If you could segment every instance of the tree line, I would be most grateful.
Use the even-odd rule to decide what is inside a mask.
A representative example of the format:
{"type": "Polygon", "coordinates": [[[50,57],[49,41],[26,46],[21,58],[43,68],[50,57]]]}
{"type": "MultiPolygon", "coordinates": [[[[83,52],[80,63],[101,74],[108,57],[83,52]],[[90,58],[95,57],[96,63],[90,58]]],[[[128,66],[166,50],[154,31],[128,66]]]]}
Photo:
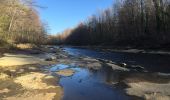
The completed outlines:
{"type": "Polygon", "coordinates": [[[63,33],[56,37],[60,44],[81,45],[93,45],[114,46],[121,46],[142,47],[157,47],[170,44],[170,0],[117,0],[113,5],[113,6],[97,14],[92,15],[92,16],[85,21],[80,23],[78,26],[68,32],[69,31],[64,31],[63,33]],[[65,38],[65,34],[70,34],[68,35],[65,38]]]}
{"type": "Polygon", "coordinates": [[[35,8],[37,7],[35,1],[31,0],[0,0],[0,42],[4,41],[10,43],[32,43],[39,44],[43,42],[46,37],[47,32],[46,31],[45,24],[41,21],[37,12],[35,8]]]}

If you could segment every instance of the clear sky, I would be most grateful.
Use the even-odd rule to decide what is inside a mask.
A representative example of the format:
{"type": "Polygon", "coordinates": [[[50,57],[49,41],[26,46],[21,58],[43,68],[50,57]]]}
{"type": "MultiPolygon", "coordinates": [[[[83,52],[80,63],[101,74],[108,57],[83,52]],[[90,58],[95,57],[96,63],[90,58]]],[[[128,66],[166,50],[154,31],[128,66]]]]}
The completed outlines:
{"type": "Polygon", "coordinates": [[[48,8],[42,9],[38,9],[39,13],[39,14],[41,17],[42,21],[44,21],[48,23],[50,29],[49,33],[54,34],[61,32],[67,28],[71,28],[75,26],[80,22],[86,20],[90,15],[94,14],[99,10],[101,10],[107,8],[112,5],[113,0],[37,0],[38,5],[40,5],[48,8]]]}

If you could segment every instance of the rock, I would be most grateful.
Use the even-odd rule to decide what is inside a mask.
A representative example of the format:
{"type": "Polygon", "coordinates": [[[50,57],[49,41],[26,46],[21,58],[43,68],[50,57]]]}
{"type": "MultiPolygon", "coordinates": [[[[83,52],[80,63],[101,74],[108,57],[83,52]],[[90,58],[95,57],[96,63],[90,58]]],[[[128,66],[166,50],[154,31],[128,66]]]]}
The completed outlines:
{"type": "Polygon", "coordinates": [[[26,88],[27,89],[44,89],[55,88],[55,86],[50,85],[44,82],[43,80],[46,76],[46,74],[38,73],[32,73],[34,72],[30,73],[30,74],[19,77],[17,77],[14,81],[14,82],[22,85],[22,87],[26,88]]]}
{"type": "Polygon", "coordinates": [[[54,56],[51,57],[52,60],[56,60],[56,57],[54,56]]]}
{"type": "Polygon", "coordinates": [[[32,50],[31,49],[30,54],[40,54],[43,53],[39,50],[32,50]]]}
{"type": "Polygon", "coordinates": [[[126,63],[122,63],[123,66],[127,66],[127,64],[126,63]]]}
{"type": "Polygon", "coordinates": [[[0,80],[5,80],[9,78],[9,76],[8,75],[4,73],[0,73],[0,80]]]}
{"type": "Polygon", "coordinates": [[[29,70],[37,70],[37,68],[35,67],[28,67],[29,70]]]}
{"type": "Polygon", "coordinates": [[[10,70],[10,72],[17,72],[15,71],[17,70],[14,69],[10,70]]]}
{"type": "Polygon", "coordinates": [[[23,69],[19,69],[19,72],[22,73],[26,70],[23,69]]]}
{"type": "Polygon", "coordinates": [[[11,92],[10,91],[10,90],[6,88],[1,90],[0,89],[0,94],[5,93],[11,92]]]}
{"type": "Polygon", "coordinates": [[[70,69],[63,69],[65,70],[60,70],[57,72],[55,72],[59,75],[68,77],[73,75],[75,72],[74,70],[70,69]]]}
{"type": "Polygon", "coordinates": [[[128,65],[125,63],[120,63],[119,65],[122,67],[126,67],[128,65]]]}
{"type": "Polygon", "coordinates": [[[27,43],[25,44],[17,44],[16,47],[20,49],[30,49],[38,47],[37,46],[33,44],[27,43]]]}
{"type": "Polygon", "coordinates": [[[87,57],[83,58],[82,60],[89,62],[99,62],[99,60],[93,58],[87,57]]]}
{"type": "Polygon", "coordinates": [[[59,79],[56,77],[50,76],[43,73],[35,72],[36,73],[33,72],[14,78],[10,80],[5,80],[0,82],[0,100],[61,100],[63,95],[63,90],[59,85],[55,84],[58,83],[59,79]]]}
{"type": "Polygon", "coordinates": [[[115,64],[109,63],[107,63],[107,65],[112,67],[113,70],[124,71],[129,71],[129,69],[119,66],[115,64]]]}
{"type": "Polygon", "coordinates": [[[170,100],[170,83],[158,84],[159,83],[145,82],[136,82],[138,83],[132,82],[134,83],[128,83],[126,84],[130,87],[127,89],[126,88],[126,92],[129,96],[130,95],[141,97],[144,99],[149,100],[170,100]]]}
{"type": "Polygon", "coordinates": [[[87,66],[89,68],[96,70],[100,69],[102,66],[100,62],[96,62],[92,63],[88,63],[87,66]]]}
{"type": "Polygon", "coordinates": [[[96,70],[100,69],[102,66],[101,62],[97,59],[96,59],[89,57],[85,57],[81,58],[83,60],[81,61],[83,62],[79,63],[79,66],[85,67],[96,70]]]}
{"type": "Polygon", "coordinates": [[[52,61],[52,58],[46,58],[45,61],[52,61]]]}

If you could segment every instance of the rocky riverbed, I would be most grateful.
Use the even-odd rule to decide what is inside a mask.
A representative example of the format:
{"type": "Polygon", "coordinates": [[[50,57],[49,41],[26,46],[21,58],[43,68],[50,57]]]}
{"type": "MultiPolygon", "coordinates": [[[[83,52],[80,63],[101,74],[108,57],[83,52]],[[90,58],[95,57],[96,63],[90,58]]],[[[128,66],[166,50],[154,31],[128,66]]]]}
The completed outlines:
{"type": "Polygon", "coordinates": [[[9,53],[3,54],[0,60],[0,99],[5,100],[62,100],[76,100],[80,99],[85,100],[94,100],[92,99],[104,100],[105,97],[109,100],[115,99],[120,100],[168,100],[170,99],[170,74],[166,73],[152,72],[148,72],[144,70],[138,70],[138,67],[133,66],[129,67],[126,63],[118,63],[110,60],[81,55],[76,56],[68,53],[65,49],[61,47],[49,46],[44,46],[38,50],[22,51],[18,51],[13,53],[9,53]],[[133,69],[137,68],[136,70],[133,69]]]}

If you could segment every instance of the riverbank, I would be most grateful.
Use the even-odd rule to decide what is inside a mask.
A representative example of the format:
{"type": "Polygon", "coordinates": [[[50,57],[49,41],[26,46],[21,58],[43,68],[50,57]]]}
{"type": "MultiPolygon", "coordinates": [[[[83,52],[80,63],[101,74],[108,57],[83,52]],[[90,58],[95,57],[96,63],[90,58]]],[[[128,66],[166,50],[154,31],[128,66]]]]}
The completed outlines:
{"type": "Polygon", "coordinates": [[[61,99],[63,95],[63,91],[62,87],[58,84],[59,78],[60,77],[55,77],[49,74],[49,75],[44,72],[43,67],[56,63],[56,61],[52,59],[53,60],[48,60],[54,56],[51,54],[47,53],[47,51],[50,52],[52,51],[49,49],[39,48],[39,50],[35,49],[15,50],[9,53],[2,53],[2,55],[0,59],[0,99],[5,100],[54,100],[61,100],[61,99]]]}

